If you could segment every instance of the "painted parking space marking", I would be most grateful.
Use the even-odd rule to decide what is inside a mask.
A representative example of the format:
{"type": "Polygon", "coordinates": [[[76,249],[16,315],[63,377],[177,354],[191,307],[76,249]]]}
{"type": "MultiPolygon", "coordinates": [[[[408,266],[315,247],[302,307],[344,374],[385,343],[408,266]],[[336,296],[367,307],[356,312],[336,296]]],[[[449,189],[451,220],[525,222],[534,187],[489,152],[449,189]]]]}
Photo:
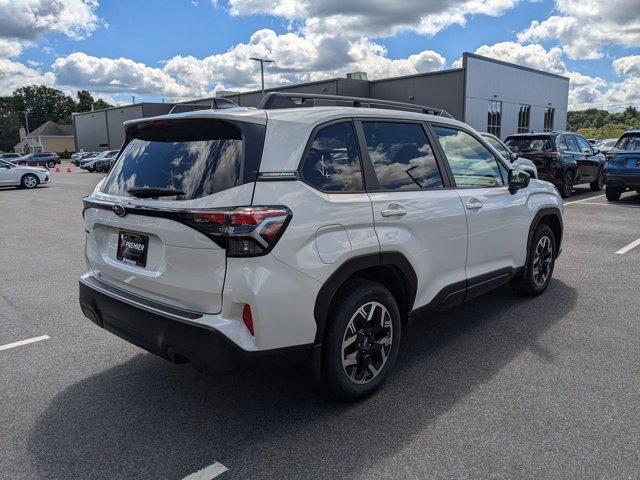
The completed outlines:
{"type": "Polygon", "coordinates": [[[215,463],[183,478],[183,480],[211,480],[217,477],[228,470],[225,466],[218,462],[215,463]]]}
{"type": "Polygon", "coordinates": [[[34,343],[49,339],[51,338],[46,335],[42,335],[44,336],[35,337],[28,339],[19,341],[4,345],[0,346],[0,351],[5,350],[11,349],[17,347],[34,343]]]}
{"type": "Polygon", "coordinates": [[[640,245],[640,238],[627,245],[615,252],[615,254],[623,255],[624,254],[631,250],[640,245]]]}
{"type": "Polygon", "coordinates": [[[587,202],[596,198],[604,197],[605,195],[606,194],[602,194],[600,195],[592,196],[584,199],[568,202],[564,203],[565,206],[568,205],[587,202]]]}

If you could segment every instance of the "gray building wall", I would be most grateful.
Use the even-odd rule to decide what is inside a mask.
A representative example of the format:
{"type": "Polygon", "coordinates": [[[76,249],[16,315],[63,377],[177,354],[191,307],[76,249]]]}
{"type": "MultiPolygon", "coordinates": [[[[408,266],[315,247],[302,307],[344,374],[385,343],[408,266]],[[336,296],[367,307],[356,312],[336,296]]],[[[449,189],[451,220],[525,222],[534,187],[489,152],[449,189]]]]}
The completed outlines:
{"type": "Polygon", "coordinates": [[[463,98],[464,78],[464,71],[460,69],[452,70],[374,81],[370,81],[370,97],[380,99],[411,103],[444,109],[456,119],[463,120],[464,96],[463,98]]]}
{"type": "Polygon", "coordinates": [[[108,149],[109,142],[106,117],[106,109],[101,111],[89,112],[73,115],[72,120],[74,128],[74,135],[76,151],[96,151],[108,149]]]}
{"type": "Polygon", "coordinates": [[[141,103],[139,104],[131,105],[90,112],[85,112],[73,115],[74,134],[76,151],[97,151],[113,149],[119,149],[123,144],[125,137],[123,123],[128,120],[138,118],[150,117],[168,113],[174,104],[152,103],[141,103]]]}
{"type": "Polygon", "coordinates": [[[521,104],[531,105],[529,130],[537,132],[543,132],[544,111],[547,106],[555,108],[553,129],[560,130],[566,129],[568,98],[569,78],[546,73],[470,54],[465,54],[463,60],[466,76],[464,121],[479,131],[487,131],[488,107],[491,100],[502,101],[501,138],[517,132],[519,108],[521,104]]]}

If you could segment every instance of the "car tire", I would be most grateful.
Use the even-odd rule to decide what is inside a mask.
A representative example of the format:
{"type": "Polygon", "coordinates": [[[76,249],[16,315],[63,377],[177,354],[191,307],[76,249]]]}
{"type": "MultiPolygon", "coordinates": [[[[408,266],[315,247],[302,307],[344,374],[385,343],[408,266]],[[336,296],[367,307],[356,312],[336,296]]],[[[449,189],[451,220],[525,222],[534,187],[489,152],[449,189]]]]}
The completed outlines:
{"type": "Polygon", "coordinates": [[[32,189],[38,186],[39,182],[39,180],[37,176],[32,174],[27,174],[22,177],[21,182],[21,187],[27,189],[32,189]]]}
{"type": "Polygon", "coordinates": [[[559,191],[562,198],[567,198],[571,196],[573,189],[574,175],[571,170],[567,170],[564,175],[562,184],[559,188],[559,191]]]}
{"type": "Polygon", "coordinates": [[[556,239],[550,227],[545,224],[539,224],[534,232],[526,263],[523,272],[518,276],[511,280],[510,284],[517,293],[529,296],[539,295],[545,291],[552,278],[557,252],[556,239]]]}
{"type": "Polygon", "coordinates": [[[54,161],[49,161],[48,163],[47,161],[47,166],[50,170],[51,169],[55,168],[56,164],[56,162],[54,161]]]}
{"type": "Polygon", "coordinates": [[[387,377],[395,362],[399,348],[401,333],[401,321],[398,306],[391,292],[379,283],[361,279],[356,279],[346,283],[337,296],[330,312],[322,347],[322,369],[323,377],[331,391],[341,399],[352,401],[364,398],[377,390],[387,377]]]}
{"type": "Polygon", "coordinates": [[[605,191],[606,197],[608,201],[618,201],[620,198],[622,193],[621,189],[607,186],[605,191]]]}
{"type": "Polygon", "coordinates": [[[601,191],[604,186],[604,174],[602,169],[600,169],[599,168],[597,177],[595,181],[590,183],[591,192],[592,191],[601,191]]]}

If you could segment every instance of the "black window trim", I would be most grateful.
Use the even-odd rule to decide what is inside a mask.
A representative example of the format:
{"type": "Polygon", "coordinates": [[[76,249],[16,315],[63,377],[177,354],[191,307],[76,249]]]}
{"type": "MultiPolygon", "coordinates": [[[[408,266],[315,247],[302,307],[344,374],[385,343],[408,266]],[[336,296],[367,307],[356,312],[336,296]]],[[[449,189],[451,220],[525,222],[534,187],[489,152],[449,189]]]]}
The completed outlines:
{"type": "MultiPolygon", "coordinates": [[[[476,134],[472,131],[459,125],[454,125],[438,122],[428,122],[429,127],[432,131],[433,136],[437,139],[437,136],[433,127],[435,126],[453,129],[463,131],[479,141],[484,146],[485,146],[497,162],[503,166],[508,173],[513,167],[505,162],[501,157],[494,154],[490,146],[481,136],[476,134]]],[[[442,157],[446,162],[449,173],[450,172],[453,188],[459,189],[492,188],[508,188],[508,178],[503,180],[506,182],[502,185],[486,186],[476,186],[472,185],[466,186],[458,186],[453,175],[449,162],[443,148],[438,140],[436,146],[442,157]]]]}
{"type": "Polygon", "coordinates": [[[327,194],[360,194],[367,193],[367,177],[365,171],[361,146],[358,133],[353,118],[349,117],[336,119],[316,125],[312,130],[308,138],[296,171],[298,175],[298,179],[303,183],[315,190],[327,194]],[[357,146],[361,173],[363,190],[357,190],[346,191],[338,190],[325,190],[318,188],[318,186],[310,183],[305,179],[303,169],[308,154],[315,139],[318,132],[324,128],[338,123],[350,123],[352,127],[357,146]]]}
{"type": "Polygon", "coordinates": [[[365,164],[365,173],[367,173],[369,181],[366,183],[373,188],[367,188],[367,192],[374,193],[405,192],[438,191],[453,188],[452,178],[448,166],[439,155],[437,140],[428,127],[428,122],[421,120],[380,117],[355,117],[354,120],[358,128],[358,135],[360,139],[361,151],[366,152],[362,155],[362,159],[365,164]],[[414,190],[382,189],[380,188],[373,163],[370,158],[362,125],[363,122],[402,123],[417,125],[421,125],[426,135],[432,149],[436,163],[438,169],[444,186],[438,187],[422,188],[414,190]]]}

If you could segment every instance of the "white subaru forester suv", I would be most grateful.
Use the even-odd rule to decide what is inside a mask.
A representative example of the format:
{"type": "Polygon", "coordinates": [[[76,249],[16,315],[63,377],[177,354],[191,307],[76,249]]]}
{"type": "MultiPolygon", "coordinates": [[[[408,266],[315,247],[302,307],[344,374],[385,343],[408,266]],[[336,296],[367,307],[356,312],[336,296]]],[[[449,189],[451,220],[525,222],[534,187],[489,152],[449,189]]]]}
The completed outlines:
{"type": "Polygon", "coordinates": [[[247,363],[270,364],[306,362],[340,397],[357,400],[378,388],[394,365],[407,319],[417,313],[453,307],[508,282],[521,294],[541,294],[549,285],[563,236],[563,206],[555,187],[512,168],[477,132],[438,109],[367,99],[276,93],[267,95],[258,109],[201,110],[125,122],[126,142],[109,175],[84,200],[87,272],[80,280],[80,302],[84,315],[101,327],[149,351],[177,363],[190,362],[205,372],[228,370],[247,363]]]}

